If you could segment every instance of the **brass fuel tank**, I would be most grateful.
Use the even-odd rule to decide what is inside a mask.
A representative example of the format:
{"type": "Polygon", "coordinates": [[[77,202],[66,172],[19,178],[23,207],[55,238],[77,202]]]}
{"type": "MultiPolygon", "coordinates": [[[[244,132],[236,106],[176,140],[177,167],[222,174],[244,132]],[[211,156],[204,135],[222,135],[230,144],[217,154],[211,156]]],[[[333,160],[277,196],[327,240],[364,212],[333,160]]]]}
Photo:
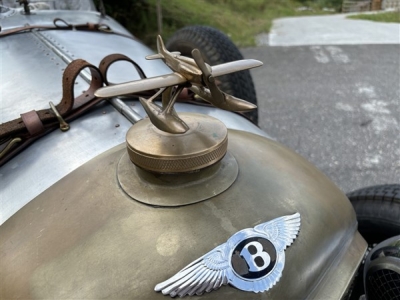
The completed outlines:
{"type": "Polygon", "coordinates": [[[0,299],[170,299],[154,289],[157,284],[170,278],[184,267],[226,241],[237,232],[280,217],[297,213],[301,214],[301,225],[296,239],[285,251],[286,262],[280,279],[269,291],[258,293],[242,291],[230,285],[224,285],[218,289],[190,299],[339,299],[344,296],[365,253],[366,243],[358,233],[355,213],[348,199],[328,178],[303,158],[277,142],[253,134],[228,129],[227,155],[211,166],[176,176],[145,171],[130,162],[125,145],[118,146],[100,155],[71,173],[29,203],[0,227],[0,299]]]}

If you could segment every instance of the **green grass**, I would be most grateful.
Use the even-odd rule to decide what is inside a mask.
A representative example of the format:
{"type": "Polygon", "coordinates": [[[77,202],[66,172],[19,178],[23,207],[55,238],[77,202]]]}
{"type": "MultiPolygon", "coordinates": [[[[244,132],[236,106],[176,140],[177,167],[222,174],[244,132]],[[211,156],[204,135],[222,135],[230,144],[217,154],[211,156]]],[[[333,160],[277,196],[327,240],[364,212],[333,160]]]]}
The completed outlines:
{"type": "MultiPolygon", "coordinates": [[[[183,26],[194,25],[206,25],[216,27],[225,33],[239,46],[253,46],[255,43],[255,36],[260,33],[269,32],[272,25],[272,21],[277,18],[303,15],[318,14],[322,14],[321,10],[315,7],[313,12],[308,11],[300,12],[295,10],[303,4],[290,0],[269,1],[261,0],[198,0],[194,1],[180,0],[170,0],[168,1],[162,1],[163,19],[164,28],[163,33],[167,38],[175,31],[183,26]]],[[[151,2],[157,2],[153,0],[151,2]]]]}
{"type": "Polygon", "coordinates": [[[394,12],[389,12],[373,14],[364,14],[349,16],[348,18],[354,19],[358,19],[374,21],[379,22],[389,22],[400,23],[400,12],[398,11],[392,11],[394,12]]]}
{"type": "MultiPolygon", "coordinates": [[[[162,36],[166,41],[176,30],[189,25],[204,25],[216,27],[230,37],[237,46],[242,47],[255,45],[255,36],[260,33],[269,32],[274,19],[282,17],[288,17],[305,15],[326,14],[321,8],[328,6],[327,3],[334,3],[338,0],[317,0],[313,1],[301,0],[161,0],[163,21],[162,36]],[[314,11],[296,11],[299,6],[310,6],[314,11]]],[[[118,1],[118,6],[110,1],[105,0],[107,13],[116,19],[136,36],[149,45],[154,45],[157,32],[157,21],[156,8],[157,0],[126,0],[118,1]]]]}

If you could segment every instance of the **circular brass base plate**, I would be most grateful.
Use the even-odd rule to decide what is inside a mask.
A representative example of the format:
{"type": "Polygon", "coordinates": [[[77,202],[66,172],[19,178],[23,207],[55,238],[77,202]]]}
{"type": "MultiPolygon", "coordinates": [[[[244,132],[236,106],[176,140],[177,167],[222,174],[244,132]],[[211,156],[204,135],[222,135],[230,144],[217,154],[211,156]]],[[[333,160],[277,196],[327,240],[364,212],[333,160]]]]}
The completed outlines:
{"type": "Polygon", "coordinates": [[[238,176],[238,165],[235,158],[228,152],[220,162],[196,172],[183,174],[159,174],[148,172],[135,166],[131,161],[127,153],[122,156],[118,164],[117,175],[119,183],[123,190],[132,198],[143,203],[156,206],[181,206],[196,203],[213,197],[225,191],[231,186],[238,176]]]}

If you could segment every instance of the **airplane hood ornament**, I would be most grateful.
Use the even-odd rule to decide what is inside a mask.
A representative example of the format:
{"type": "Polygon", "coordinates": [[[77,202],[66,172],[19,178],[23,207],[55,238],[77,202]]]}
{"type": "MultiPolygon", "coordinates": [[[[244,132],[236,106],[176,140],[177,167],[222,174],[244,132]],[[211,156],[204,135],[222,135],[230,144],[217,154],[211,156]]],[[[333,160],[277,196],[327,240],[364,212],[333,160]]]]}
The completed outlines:
{"type": "Polygon", "coordinates": [[[155,286],[155,291],[160,291],[165,295],[184,297],[186,295],[198,295],[218,289],[223,285],[230,284],[243,291],[251,291],[257,293],[267,291],[277,283],[281,277],[285,262],[285,254],[284,250],[294,242],[300,230],[300,213],[281,217],[258,225],[253,228],[248,228],[240,231],[231,236],[226,243],[218,246],[203,256],[191,263],[169,279],[155,286]]]}
{"type": "Polygon", "coordinates": [[[261,66],[262,62],[256,60],[250,59],[236,61],[214,66],[210,66],[204,62],[202,55],[198,49],[194,49],[192,52],[193,59],[187,57],[181,56],[179,52],[169,52],[165,47],[161,36],[157,36],[157,42],[158,54],[147,56],[146,59],[161,59],[175,72],[170,74],[119,84],[98,89],[94,95],[105,98],[136,93],[149,90],[160,89],[157,93],[148,99],[143,98],[139,98],[140,101],[154,126],[163,131],[174,134],[181,134],[188,131],[189,127],[177,114],[174,109],[174,105],[178,96],[185,87],[187,87],[196,94],[208,102],[219,108],[230,111],[248,111],[256,108],[256,105],[223,92],[218,87],[216,83],[215,77],[239,71],[261,66]],[[162,106],[153,102],[162,93],[162,106]]]}

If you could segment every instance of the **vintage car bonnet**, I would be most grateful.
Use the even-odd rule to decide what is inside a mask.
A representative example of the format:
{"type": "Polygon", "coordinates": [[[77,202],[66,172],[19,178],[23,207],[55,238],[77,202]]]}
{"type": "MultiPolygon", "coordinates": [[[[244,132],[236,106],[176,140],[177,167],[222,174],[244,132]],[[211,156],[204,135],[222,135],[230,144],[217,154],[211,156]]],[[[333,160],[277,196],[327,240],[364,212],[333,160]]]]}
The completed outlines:
{"type": "MultiPolygon", "coordinates": [[[[356,216],[349,200],[328,178],[302,157],[280,144],[266,137],[245,131],[226,128],[222,122],[213,117],[197,113],[177,113],[172,109],[168,117],[182,121],[187,125],[186,131],[177,134],[165,131],[157,122],[163,120],[156,114],[133,125],[126,134],[126,141],[96,156],[98,149],[78,140],[74,146],[82,151],[92,152],[95,157],[82,165],[45,190],[8,219],[0,228],[0,299],[76,299],[167,299],[171,296],[185,296],[189,299],[306,299],[340,299],[346,295],[367,247],[366,243],[357,230],[356,216]]],[[[49,32],[44,36],[33,36],[35,40],[51,41],[53,32],[49,32]]],[[[64,32],[57,39],[78,36],[76,32],[64,32]]],[[[44,168],[46,160],[42,152],[38,158],[44,168]]],[[[0,47],[16,41],[22,36],[15,36],[0,47]]],[[[4,170],[12,172],[13,164],[8,164],[4,170]]]]}
{"type": "MultiPolygon", "coordinates": [[[[164,137],[170,135],[157,131],[148,119],[136,123],[132,129],[139,127],[136,138],[129,131],[127,143],[109,150],[79,168],[55,184],[29,203],[0,227],[2,264],[0,275],[2,286],[0,293],[2,298],[101,298],[138,299],[164,299],[163,293],[154,291],[157,284],[166,281],[187,265],[236,236],[226,249],[226,261],[229,266],[234,248],[252,235],[241,238],[236,235],[245,229],[252,230],[259,225],[284,216],[299,215],[300,225],[292,237],[292,242],[283,253],[283,266],[277,282],[266,292],[254,293],[258,288],[252,285],[247,292],[235,282],[199,297],[207,299],[218,299],[229,296],[239,299],[340,298],[344,296],[365,251],[366,244],[357,231],[357,224],[354,212],[346,196],[324,175],[299,155],[276,142],[260,136],[235,130],[215,130],[214,139],[218,145],[227,137],[227,153],[222,159],[198,171],[174,174],[149,171],[132,163],[129,156],[132,152],[131,146],[140,135],[140,130],[153,131],[164,137]]],[[[175,140],[160,148],[165,152],[172,148],[193,149],[193,144],[175,140]]],[[[183,118],[199,120],[205,116],[186,114],[183,118]]],[[[153,161],[156,168],[165,157],[153,161]]],[[[140,156],[156,157],[142,152],[140,156]]],[[[243,280],[251,284],[253,279],[243,280]]],[[[185,136],[194,134],[189,131],[185,136]]]]}

